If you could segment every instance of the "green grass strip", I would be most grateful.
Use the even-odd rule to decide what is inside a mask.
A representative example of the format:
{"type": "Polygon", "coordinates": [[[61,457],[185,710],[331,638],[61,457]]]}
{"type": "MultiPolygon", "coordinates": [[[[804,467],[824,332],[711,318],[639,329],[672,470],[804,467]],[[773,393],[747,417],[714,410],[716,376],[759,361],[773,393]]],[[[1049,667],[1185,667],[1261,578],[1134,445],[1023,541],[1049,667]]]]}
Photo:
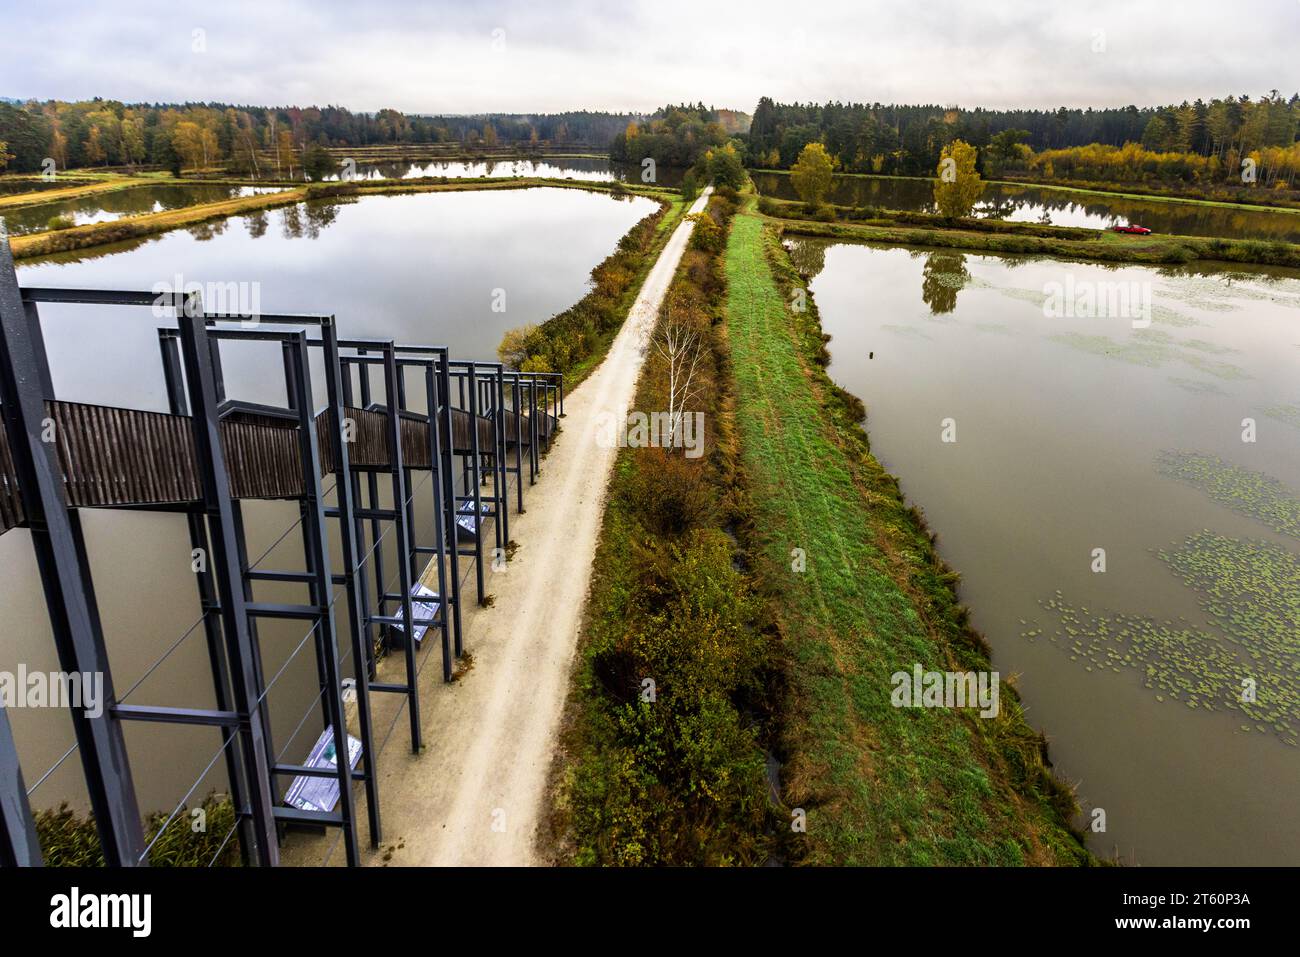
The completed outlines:
{"type": "Polygon", "coordinates": [[[813,359],[821,341],[814,305],[807,313],[793,313],[769,257],[784,258],[760,218],[748,213],[736,216],[727,247],[727,321],[733,356],[741,450],[754,501],[758,571],[778,605],[789,658],[789,705],[784,736],[788,759],[783,775],[784,798],[807,811],[805,862],[880,865],[1070,863],[1090,860],[1062,816],[1073,801],[1038,762],[1042,743],[1024,721],[1014,693],[1004,687],[1000,718],[981,720],[968,711],[894,708],[890,675],[919,663],[929,670],[977,670],[989,668],[977,638],[972,642],[952,589],[953,577],[934,555],[919,519],[898,497],[896,484],[875,462],[843,399],[813,359]],[[806,571],[792,570],[792,549],[806,552],[806,571]]]}

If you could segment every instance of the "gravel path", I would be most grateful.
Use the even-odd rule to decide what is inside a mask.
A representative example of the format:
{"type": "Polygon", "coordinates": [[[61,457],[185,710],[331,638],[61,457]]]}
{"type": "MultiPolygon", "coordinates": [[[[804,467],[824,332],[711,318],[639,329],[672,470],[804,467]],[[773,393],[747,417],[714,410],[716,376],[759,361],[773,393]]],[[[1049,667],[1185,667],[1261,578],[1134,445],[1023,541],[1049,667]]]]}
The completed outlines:
{"type": "MultiPolygon", "coordinates": [[[[535,839],[575,649],[616,448],[602,448],[595,438],[602,413],[625,414],[633,398],[652,325],[690,237],[690,222],[678,226],[645,281],[625,323],[600,367],[567,399],[563,431],[544,463],[537,485],[526,491],[525,513],[511,518],[511,537],[520,545],[507,569],[490,577],[494,605],[466,616],[465,648],[473,654],[473,668],[453,685],[428,688],[421,698],[427,752],[419,756],[404,754],[397,734],[380,760],[385,839],[380,854],[393,865],[520,865],[536,863],[535,839]]],[[[707,190],[690,209],[700,212],[707,201],[707,190]]]]}

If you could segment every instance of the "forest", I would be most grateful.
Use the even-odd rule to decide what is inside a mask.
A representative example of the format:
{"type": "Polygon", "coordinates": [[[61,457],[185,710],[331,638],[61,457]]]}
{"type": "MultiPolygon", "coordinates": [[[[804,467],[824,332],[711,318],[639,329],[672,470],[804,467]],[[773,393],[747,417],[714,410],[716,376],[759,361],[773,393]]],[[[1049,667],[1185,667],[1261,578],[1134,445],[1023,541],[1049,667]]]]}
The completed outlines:
{"type": "Polygon", "coordinates": [[[0,102],[0,170],[31,172],[41,170],[45,157],[53,158],[57,169],[105,166],[155,165],[178,170],[228,165],[236,172],[250,172],[258,153],[289,150],[304,153],[310,146],[338,147],[384,145],[459,143],[468,148],[539,144],[606,147],[615,134],[640,119],[640,115],[579,111],[540,115],[490,114],[471,116],[432,116],[382,109],[373,113],[354,112],[340,107],[257,107],[222,104],[130,104],[98,98],[84,101],[0,102]]]}
{"type": "Polygon", "coordinates": [[[790,168],[807,142],[822,142],[839,171],[901,175],[932,175],[944,146],[958,138],[978,148],[984,175],[1026,172],[1037,178],[1130,182],[1201,183],[1241,178],[1244,161],[1251,159],[1249,183],[1291,187],[1300,173],[1300,151],[1295,143],[1300,124],[1300,93],[1284,98],[1277,90],[1257,99],[1242,95],[1156,107],[1037,110],[966,109],[931,105],[893,105],[856,103],[782,104],[764,96],[756,106],[746,145],[747,165],[762,168],[790,168]]]}
{"type": "Polygon", "coordinates": [[[613,161],[639,163],[648,157],[668,167],[692,168],[703,155],[734,140],[746,166],[790,169],[807,143],[821,142],[838,172],[932,176],[943,147],[957,139],[975,146],[982,175],[1063,182],[1151,183],[1183,189],[1224,184],[1294,189],[1300,174],[1300,93],[1285,98],[1276,90],[1256,100],[1245,94],[1158,107],[1015,110],[865,103],[783,104],[763,96],[752,114],[697,104],[666,105],[650,115],[586,111],[540,114],[423,115],[388,109],[366,114],[339,107],[252,107],[223,104],[131,104],[98,98],[84,101],[0,101],[0,170],[34,172],[50,157],[57,169],[147,165],[174,170],[225,168],[240,174],[256,173],[268,154],[307,157],[313,147],[456,144],[467,150],[536,146],[607,149],[613,161]]]}

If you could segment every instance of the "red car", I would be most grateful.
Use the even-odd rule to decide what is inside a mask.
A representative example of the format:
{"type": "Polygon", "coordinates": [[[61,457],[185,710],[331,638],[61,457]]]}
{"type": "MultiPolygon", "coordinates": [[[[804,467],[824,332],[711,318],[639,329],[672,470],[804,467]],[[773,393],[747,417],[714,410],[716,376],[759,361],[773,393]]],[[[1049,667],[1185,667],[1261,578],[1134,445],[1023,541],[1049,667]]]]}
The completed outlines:
{"type": "Polygon", "coordinates": [[[1118,225],[1113,227],[1113,231],[1128,234],[1147,235],[1153,231],[1149,228],[1134,224],[1118,225]]]}

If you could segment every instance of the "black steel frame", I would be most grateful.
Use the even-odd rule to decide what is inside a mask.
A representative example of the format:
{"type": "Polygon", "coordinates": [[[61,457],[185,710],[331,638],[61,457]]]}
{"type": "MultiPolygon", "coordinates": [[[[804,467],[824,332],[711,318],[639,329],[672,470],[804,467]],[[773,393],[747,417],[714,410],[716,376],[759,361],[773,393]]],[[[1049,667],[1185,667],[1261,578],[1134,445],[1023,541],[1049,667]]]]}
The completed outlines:
{"type": "MultiPolygon", "coordinates": [[[[0,414],[8,434],[62,670],[103,674],[106,707],[99,718],[72,712],[78,752],[105,860],[111,866],[147,865],[148,854],[123,734],[124,721],[145,721],[213,727],[221,736],[242,853],[247,864],[276,865],[281,824],[300,823],[341,827],[349,865],[359,862],[352,781],[364,782],[371,846],[378,847],[382,834],[371,692],[391,692],[407,696],[413,752],[421,749],[418,676],[411,630],[421,624],[440,629],[444,680],[452,679],[454,658],[463,654],[460,557],[474,557],[479,601],[485,601],[482,521],[492,518],[498,549],[509,544],[509,475],[517,477],[516,510],[523,512],[523,410],[527,394],[530,484],[539,473],[539,409],[563,408],[562,376],[507,372],[501,364],[451,360],[446,347],[397,345],[390,340],[339,339],[332,315],[260,314],[251,328],[227,328],[247,317],[204,313],[198,294],[20,288],[7,242],[0,241],[0,414]],[[47,402],[55,399],[41,328],[40,303],[154,307],[162,301],[175,316],[176,328],[159,328],[160,355],[171,413],[190,416],[203,499],[193,505],[123,506],[185,512],[191,544],[209,559],[196,578],[216,707],[203,709],[123,704],[115,695],[79,514],[67,505],[56,443],[42,441],[47,402]],[[240,411],[282,419],[296,428],[304,493],[299,500],[305,571],[250,567],[240,502],[232,497],[220,431],[222,417],[240,411]],[[260,617],[311,622],[326,727],[333,733],[340,759],[331,771],[280,762],[274,750],[257,627],[260,617]],[[284,408],[232,402],[226,399],[219,344],[227,339],[280,343],[288,400],[284,408]],[[435,536],[432,546],[414,542],[412,467],[402,461],[401,420],[415,417],[428,427],[435,536]],[[356,392],[362,409],[388,410],[389,469],[357,468],[349,459],[346,413],[356,392]],[[345,594],[363,754],[355,772],[348,761],[335,587],[345,594]],[[334,812],[308,812],[278,805],[277,777],[337,776],[341,802],[334,812]],[[310,352],[322,350],[328,419],[336,476],[334,506],[326,503],[315,419],[310,352]],[[373,629],[404,625],[405,682],[376,683],[373,629]],[[428,621],[414,618],[411,591],[429,557],[438,565],[439,612],[428,621]],[[389,592],[383,577],[380,523],[387,522],[396,536],[401,592],[389,592]],[[305,586],[309,600],[298,605],[257,601],[254,586],[261,581],[305,586]],[[469,415],[470,450],[461,466],[464,492],[457,495],[453,416],[457,408],[469,415]],[[457,520],[467,502],[476,510],[474,550],[460,548],[457,520]],[[407,371],[421,375],[424,413],[408,409],[407,371]],[[328,520],[333,518],[344,567],[339,574],[331,568],[328,520]],[[379,479],[385,470],[390,475],[392,508],[380,508],[379,479]],[[509,464],[507,404],[516,418],[514,465],[509,464]],[[383,402],[372,401],[371,369],[382,375],[383,402]],[[491,421],[491,448],[480,447],[479,419],[491,421]],[[372,607],[365,566],[369,560],[377,574],[372,607]],[[375,545],[362,556],[367,522],[375,545]],[[401,616],[386,614],[389,604],[401,605],[401,616]],[[491,496],[482,494],[491,473],[491,496]]],[[[0,864],[40,865],[43,859],[7,714],[0,707],[0,864]]]]}

